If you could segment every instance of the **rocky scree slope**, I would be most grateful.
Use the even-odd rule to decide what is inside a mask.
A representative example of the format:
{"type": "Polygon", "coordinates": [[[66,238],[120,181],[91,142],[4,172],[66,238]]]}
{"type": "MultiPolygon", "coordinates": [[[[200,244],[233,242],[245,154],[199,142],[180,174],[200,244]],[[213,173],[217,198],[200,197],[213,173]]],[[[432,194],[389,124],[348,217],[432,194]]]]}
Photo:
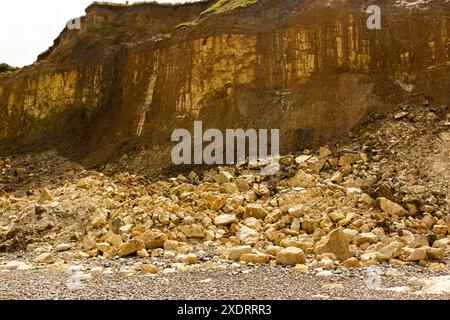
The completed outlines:
{"type": "MultiPolygon", "coordinates": [[[[102,172],[82,170],[79,165],[57,157],[54,152],[18,156],[0,159],[0,184],[4,190],[0,196],[0,250],[25,256],[31,264],[43,265],[74,262],[86,259],[106,261],[136,256],[142,261],[136,266],[122,272],[127,275],[138,271],[156,273],[167,268],[214,267],[239,262],[243,264],[269,264],[290,266],[303,273],[311,268],[334,269],[341,267],[355,268],[380,264],[401,267],[410,263],[428,267],[433,272],[448,272],[448,259],[450,236],[450,200],[449,196],[450,152],[450,107],[434,103],[421,95],[412,95],[387,116],[369,121],[341,139],[315,151],[305,150],[300,154],[285,155],[281,160],[282,168],[275,177],[261,176],[259,170],[251,164],[216,168],[153,181],[144,176],[133,175],[112,166],[102,172]]],[[[28,268],[22,264],[4,263],[0,268],[28,268]]]]}

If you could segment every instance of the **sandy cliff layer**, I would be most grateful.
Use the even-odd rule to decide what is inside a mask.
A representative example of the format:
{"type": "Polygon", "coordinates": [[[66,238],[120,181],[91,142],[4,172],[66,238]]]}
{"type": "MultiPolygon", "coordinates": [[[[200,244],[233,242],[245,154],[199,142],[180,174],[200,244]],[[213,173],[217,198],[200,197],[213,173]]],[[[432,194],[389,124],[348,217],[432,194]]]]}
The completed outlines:
{"type": "Polygon", "coordinates": [[[436,101],[448,102],[450,78],[450,5],[444,1],[435,1],[422,6],[413,6],[408,2],[382,1],[382,30],[369,30],[365,24],[369,15],[364,11],[373,1],[255,0],[223,0],[174,6],[151,4],[127,6],[92,5],[86,11],[81,30],[64,30],[53,46],[34,64],[12,75],[0,78],[0,139],[2,148],[38,148],[55,147],[63,154],[88,165],[96,165],[116,156],[124,146],[140,145],[149,168],[168,165],[171,147],[170,136],[175,128],[193,128],[193,120],[203,120],[205,128],[280,128],[283,152],[314,147],[346,132],[375,112],[382,112],[400,101],[406,95],[416,92],[424,93],[436,101]]]}

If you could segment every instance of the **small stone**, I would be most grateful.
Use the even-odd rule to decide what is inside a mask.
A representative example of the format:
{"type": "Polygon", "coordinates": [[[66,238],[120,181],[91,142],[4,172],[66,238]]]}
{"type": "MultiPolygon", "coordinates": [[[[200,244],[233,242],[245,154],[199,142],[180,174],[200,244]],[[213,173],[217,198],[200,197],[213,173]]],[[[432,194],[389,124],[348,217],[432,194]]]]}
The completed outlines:
{"type": "Polygon", "coordinates": [[[322,158],[326,158],[332,154],[332,153],[329,149],[325,147],[321,147],[319,150],[319,156],[322,158]]]}
{"type": "Polygon", "coordinates": [[[406,259],[406,261],[413,262],[422,260],[426,259],[427,255],[426,250],[422,248],[417,248],[415,249],[406,247],[406,248],[403,249],[403,254],[405,255],[406,259]]]}
{"type": "Polygon", "coordinates": [[[239,193],[239,190],[238,186],[234,183],[224,183],[226,184],[222,184],[221,189],[224,193],[231,194],[235,194],[239,193]]]}
{"type": "Polygon", "coordinates": [[[361,160],[360,154],[346,153],[339,159],[339,166],[351,165],[355,163],[360,160],[361,160]]]}
{"type": "Polygon", "coordinates": [[[17,271],[24,271],[33,270],[34,268],[32,266],[25,264],[20,266],[17,269],[17,271]]]}
{"type": "Polygon", "coordinates": [[[55,262],[56,260],[54,256],[50,253],[43,253],[34,259],[34,262],[44,264],[51,264],[55,262]]]}
{"type": "Polygon", "coordinates": [[[270,256],[266,254],[259,254],[245,253],[240,257],[240,261],[248,263],[261,264],[267,264],[270,260],[270,256]]]}
{"type": "Polygon", "coordinates": [[[240,260],[241,256],[244,254],[251,253],[252,251],[252,247],[248,245],[244,246],[235,247],[228,250],[228,257],[230,260],[234,260],[236,261],[240,260]]]}
{"type": "Polygon", "coordinates": [[[280,246],[287,248],[288,247],[295,247],[299,248],[303,250],[306,250],[314,247],[314,245],[312,241],[302,241],[295,238],[285,238],[287,239],[283,239],[280,243],[280,246]]]}
{"type": "Polygon", "coordinates": [[[445,235],[446,234],[448,229],[447,225],[434,225],[433,230],[433,232],[437,234],[441,234],[445,235]]]}
{"type": "Polygon", "coordinates": [[[293,188],[299,187],[306,188],[311,188],[316,186],[316,183],[313,175],[308,174],[302,170],[298,170],[294,177],[290,178],[288,181],[288,185],[293,188]]]}
{"type": "Polygon", "coordinates": [[[304,206],[300,204],[301,205],[296,205],[292,207],[291,206],[288,210],[289,215],[293,216],[294,217],[300,217],[304,216],[305,213],[304,206]]]}
{"type": "Polygon", "coordinates": [[[101,267],[93,267],[89,270],[93,273],[102,273],[104,269],[101,267]]]}
{"type": "Polygon", "coordinates": [[[141,272],[145,273],[156,274],[158,271],[158,267],[152,264],[142,264],[140,270],[141,268],[141,272]]]}
{"type": "Polygon", "coordinates": [[[281,250],[276,256],[276,261],[281,264],[284,265],[288,265],[305,264],[306,262],[306,257],[303,251],[303,250],[300,249],[296,247],[288,247],[288,248],[281,250]]]}
{"type": "Polygon", "coordinates": [[[196,264],[198,261],[198,257],[194,254],[190,254],[186,255],[186,256],[184,260],[185,263],[192,264],[196,264]]]}
{"type": "Polygon", "coordinates": [[[242,178],[237,178],[235,181],[236,186],[238,187],[239,191],[244,192],[246,192],[250,190],[250,186],[248,182],[244,179],[242,178]]]}
{"type": "Polygon", "coordinates": [[[309,160],[310,158],[311,160],[312,155],[302,155],[300,156],[296,158],[295,157],[295,161],[297,164],[301,164],[309,160]]]}
{"type": "Polygon", "coordinates": [[[219,174],[218,179],[217,177],[217,182],[222,184],[233,181],[234,177],[230,172],[226,171],[221,171],[219,174]]]}
{"type": "Polygon", "coordinates": [[[179,247],[179,243],[178,241],[170,240],[166,240],[164,244],[164,250],[167,250],[178,251],[179,247]]]}
{"type": "Polygon", "coordinates": [[[245,209],[244,218],[254,217],[255,218],[260,219],[264,219],[267,215],[268,214],[267,210],[265,210],[261,204],[249,204],[245,209]]]}
{"type": "Polygon", "coordinates": [[[368,205],[374,205],[372,204],[376,201],[374,199],[367,194],[365,193],[364,193],[360,196],[359,201],[368,205]]]}
{"type": "Polygon", "coordinates": [[[171,260],[175,258],[176,257],[176,253],[172,251],[165,251],[163,255],[163,258],[167,260],[171,260]]]}
{"type": "Polygon", "coordinates": [[[186,237],[191,238],[204,238],[206,234],[203,226],[195,224],[191,224],[193,225],[185,225],[180,228],[181,231],[186,237]]]}
{"type": "Polygon", "coordinates": [[[283,247],[277,246],[270,246],[266,248],[266,253],[270,255],[275,256],[282,250],[283,250],[283,247]]]}
{"type": "Polygon", "coordinates": [[[390,259],[389,262],[390,265],[394,267],[400,268],[404,266],[406,264],[405,262],[398,259],[390,259]]]}
{"type": "Polygon", "coordinates": [[[377,201],[377,204],[381,209],[382,210],[388,214],[394,216],[404,216],[408,213],[407,212],[403,207],[398,204],[391,201],[385,198],[377,198],[376,203],[377,201]]]}
{"type": "Polygon", "coordinates": [[[100,252],[104,253],[109,251],[113,247],[108,243],[104,242],[102,243],[98,243],[96,247],[100,252]]]}
{"type": "Polygon", "coordinates": [[[344,267],[351,268],[356,268],[361,266],[360,262],[357,258],[353,257],[342,262],[342,264],[344,267]]]}
{"type": "Polygon", "coordinates": [[[413,235],[412,238],[412,242],[411,240],[408,236],[404,237],[407,239],[405,239],[408,245],[413,248],[425,247],[429,246],[429,242],[427,236],[425,235],[413,235]]]}
{"type": "Polygon", "coordinates": [[[106,224],[108,216],[108,212],[104,209],[100,208],[99,210],[98,208],[93,219],[92,220],[91,224],[93,228],[97,229],[101,228],[106,224]]]}
{"type": "Polygon", "coordinates": [[[227,203],[226,198],[220,197],[216,197],[210,204],[210,209],[214,211],[217,211],[223,208],[226,204],[227,203]]]}
{"type": "Polygon", "coordinates": [[[398,111],[394,113],[394,119],[399,120],[403,118],[404,118],[409,115],[409,112],[403,111],[398,111]]]}
{"type": "Polygon", "coordinates": [[[317,223],[315,220],[309,219],[304,219],[301,225],[302,230],[306,231],[309,234],[313,234],[317,227],[317,223]]]}
{"type": "Polygon", "coordinates": [[[143,241],[141,240],[140,240],[133,239],[129,240],[123,244],[121,246],[118,251],[119,258],[120,257],[124,257],[135,253],[140,250],[145,249],[145,245],[143,241]]]}
{"type": "Polygon", "coordinates": [[[4,265],[0,265],[0,270],[16,270],[20,267],[26,265],[26,263],[25,262],[17,261],[11,261],[4,265]]]}
{"type": "Polygon", "coordinates": [[[137,256],[141,258],[146,258],[150,257],[150,255],[146,249],[142,249],[138,251],[137,252],[137,256]]]}
{"type": "Polygon", "coordinates": [[[337,222],[344,219],[345,218],[345,214],[341,211],[339,210],[337,211],[333,211],[329,213],[328,214],[328,215],[333,222],[337,222]]]}
{"type": "Polygon", "coordinates": [[[303,273],[307,273],[309,269],[309,267],[307,265],[303,264],[298,264],[292,269],[296,272],[303,273]]]}
{"type": "Polygon", "coordinates": [[[445,264],[441,263],[431,263],[428,269],[429,269],[430,272],[434,272],[445,271],[447,270],[447,266],[445,264]]]}
{"type": "Polygon", "coordinates": [[[341,172],[339,171],[337,171],[331,176],[330,181],[334,183],[341,183],[343,180],[343,176],[341,172]]]}
{"type": "Polygon", "coordinates": [[[433,243],[433,247],[436,248],[441,248],[446,249],[450,243],[450,239],[448,238],[442,238],[444,239],[437,240],[433,243]]]}
{"type": "Polygon", "coordinates": [[[344,286],[342,284],[338,283],[332,283],[328,284],[322,285],[321,289],[326,290],[343,290],[344,288],[344,286]]]}
{"type": "Polygon", "coordinates": [[[220,215],[215,218],[214,220],[214,224],[217,226],[225,226],[230,225],[238,221],[235,215],[231,214],[223,214],[225,215],[220,215]]]}
{"type": "Polygon", "coordinates": [[[401,253],[401,249],[402,249],[404,245],[400,242],[398,241],[394,241],[385,246],[376,252],[376,258],[379,260],[390,260],[390,259],[398,257],[401,253]]]}
{"type": "Polygon", "coordinates": [[[445,142],[446,142],[450,141],[450,133],[445,131],[442,132],[438,134],[440,135],[438,135],[441,140],[445,142]]]}
{"type": "Polygon", "coordinates": [[[96,248],[96,242],[91,238],[87,236],[83,238],[82,242],[82,246],[83,250],[88,251],[93,249],[96,248]]]}
{"type": "Polygon", "coordinates": [[[97,257],[99,254],[100,253],[98,249],[95,248],[95,249],[90,250],[86,253],[90,254],[88,255],[93,258],[93,257],[97,257]]]}
{"type": "Polygon", "coordinates": [[[324,271],[320,271],[316,273],[316,276],[325,277],[333,276],[333,272],[329,270],[322,270],[324,271]]]}
{"type": "Polygon", "coordinates": [[[443,260],[444,258],[445,253],[443,249],[439,248],[437,248],[425,247],[427,257],[431,260],[443,260]]]}
{"type": "Polygon", "coordinates": [[[109,236],[108,240],[108,243],[115,247],[116,249],[120,248],[120,247],[123,243],[122,237],[120,235],[116,234],[109,236]]]}
{"type": "Polygon", "coordinates": [[[351,257],[349,246],[348,238],[347,237],[341,228],[340,228],[331,232],[316,245],[314,252],[317,254],[328,253],[334,253],[338,260],[342,261],[346,260],[351,257]]]}
{"type": "Polygon", "coordinates": [[[135,274],[136,272],[136,270],[132,268],[129,269],[125,268],[120,270],[119,271],[118,273],[123,276],[131,276],[135,274]]]}
{"type": "Polygon", "coordinates": [[[134,227],[134,225],[132,224],[127,224],[119,228],[119,233],[122,235],[126,235],[131,233],[134,227]]]}
{"type": "Polygon", "coordinates": [[[318,263],[319,266],[323,269],[333,269],[335,266],[335,262],[331,259],[328,257],[323,257],[318,263]]]}
{"type": "Polygon", "coordinates": [[[55,247],[55,251],[57,252],[61,252],[66,251],[71,249],[72,247],[71,245],[66,243],[61,243],[63,244],[60,244],[55,247]]]}
{"type": "Polygon", "coordinates": [[[354,241],[356,245],[360,245],[364,243],[368,243],[373,244],[377,242],[378,241],[378,237],[373,233],[371,232],[369,233],[361,233],[355,236],[354,241]]]}
{"type": "Polygon", "coordinates": [[[151,250],[156,249],[163,248],[164,244],[167,239],[167,236],[159,230],[154,230],[148,231],[143,234],[140,238],[144,241],[146,248],[146,249],[151,250]]]}
{"type": "Polygon", "coordinates": [[[40,194],[39,203],[43,204],[41,203],[49,202],[53,201],[53,198],[50,193],[45,187],[41,192],[40,194]]]}

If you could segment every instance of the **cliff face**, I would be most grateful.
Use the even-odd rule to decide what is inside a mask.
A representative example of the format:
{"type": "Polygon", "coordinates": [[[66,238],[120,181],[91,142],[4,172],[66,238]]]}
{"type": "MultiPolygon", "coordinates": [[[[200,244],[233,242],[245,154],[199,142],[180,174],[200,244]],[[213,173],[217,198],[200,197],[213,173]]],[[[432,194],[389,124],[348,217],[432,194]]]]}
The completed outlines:
{"type": "Polygon", "coordinates": [[[284,151],[314,147],[349,130],[373,112],[381,112],[400,102],[404,95],[419,92],[447,104],[450,98],[450,5],[444,1],[434,1],[420,8],[387,0],[382,2],[382,30],[369,30],[366,25],[369,1],[269,0],[221,0],[174,6],[150,4],[127,6],[92,5],[86,11],[81,30],[65,30],[55,42],[54,46],[34,64],[11,76],[0,78],[0,140],[3,148],[56,148],[62,153],[88,165],[98,164],[116,155],[125,146],[139,145],[143,151],[129,163],[146,162],[149,168],[169,165],[171,145],[170,138],[174,128],[193,128],[193,120],[202,120],[206,128],[281,128],[281,147],[284,151]]]}

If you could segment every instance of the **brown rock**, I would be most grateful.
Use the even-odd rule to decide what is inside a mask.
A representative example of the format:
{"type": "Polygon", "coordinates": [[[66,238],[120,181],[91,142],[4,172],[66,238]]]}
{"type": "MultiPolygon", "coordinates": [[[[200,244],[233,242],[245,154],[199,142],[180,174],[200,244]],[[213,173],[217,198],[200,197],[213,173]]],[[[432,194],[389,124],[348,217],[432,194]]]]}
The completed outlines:
{"type": "Polygon", "coordinates": [[[140,240],[133,239],[129,240],[123,244],[121,246],[118,251],[119,258],[120,257],[124,257],[135,253],[140,250],[145,249],[145,245],[144,241],[140,240]]]}
{"type": "Polygon", "coordinates": [[[96,243],[93,239],[88,236],[87,236],[83,238],[82,242],[82,246],[83,250],[88,251],[92,249],[96,248],[96,243]]]}
{"type": "Polygon", "coordinates": [[[431,260],[443,260],[444,258],[445,253],[443,249],[441,248],[437,248],[425,247],[427,257],[431,260]]]}
{"type": "Polygon", "coordinates": [[[267,215],[268,214],[267,210],[265,210],[261,204],[249,204],[245,209],[244,218],[253,217],[259,219],[264,219],[267,215]]]}
{"type": "Polygon", "coordinates": [[[142,264],[141,267],[141,272],[145,273],[156,274],[158,272],[158,268],[155,265],[151,264],[142,264]]]}
{"type": "Polygon", "coordinates": [[[237,219],[235,215],[231,214],[223,214],[225,215],[220,215],[215,218],[214,220],[214,224],[217,226],[226,226],[234,223],[237,222],[237,219]]]}
{"type": "Polygon", "coordinates": [[[51,264],[55,262],[56,260],[54,256],[50,253],[44,253],[38,256],[34,259],[34,262],[44,264],[51,264]]]}
{"type": "Polygon", "coordinates": [[[100,208],[96,211],[94,218],[93,218],[91,223],[92,227],[98,229],[102,227],[106,224],[108,216],[108,212],[104,209],[100,208]]]}
{"type": "Polygon", "coordinates": [[[306,219],[301,223],[301,227],[303,231],[304,230],[309,234],[313,234],[315,230],[317,227],[317,222],[314,220],[310,219],[306,219]]]}
{"type": "Polygon", "coordinates": [[[276,261],[281,264],[284,265],[290,265],[305,264],[306,262],[306,257],[304,253],[301,249],[294,247],[290,247],[282,250],[276,255],[276,261]]]}
{"type": "Polygon", "coordinates": [[[339,228],[331,232],[316,245],[314,252],[317,254],[328,253],[334,253],[338,260],[344,261],[351,257],[349,246],[349,242],[345,234],[341,228],[339,228]]]}
{"type": "Polygon", "coordinates": [[[395,202],[395,197],[393,192],[391,188],[385,183],[381,183],[375,191],[377,198],[385,198],[393,202],[395,202]]]}
{"type": "Polygon", "coordinates": [[[401,254],[401,250],[404,246],[403,243],[402,243],[398,241],[394,241],[385,246],[376,252],[376,258],[379,260],[390,260],[397,257],[401,254]]]}
{"type": "Polygon", "coordinates": [[[103,253],[108,251],[113,247],[108,243],[98,243],[96,246],[96,247],[99,251],[103,253]]]}
{"type": "Polygon", "coordinates": [[[252,251],[252,247],[248,245],[244,246],[235,247],[228,250],[228,258],[231,260],[240,260],[241,256],[244,254],[251,253],[252,251]]]}
{"type": "Polygon", "coordinates": [[[415,248],[409,248],[407,247],[403,249],[403,255],[405,256],[406,260],[411,262],[418,261],[426,259],[427,255],[426,250],[423,248],[419,248],[413,249],[415,248]]]}
{"type": "Polygon", "coordinates": [[[259,254],[245,253],[240,257],[240,261],[247,262],[245,263],[263,264],[267,264],[270,260],[270,256],[266,254],[259,254]]]}
{"type": "Polygon", "coordinates": [[[338,163],[341,167],[345,165],[351,165],[355,163],[360,160],[361,160],[360,154],[346,153],[339,159],[339,163],[338,163]]]}
{"type": "Polygon", "coordinates": [[[53,198],[50,193],[45,187],[41,192],[40,194],[39,203],[43,203],[53,201],[53,198]]]}
{"type": "Polygon", "coordinates": [[[180,227],[180,231],[188,238],[204,238],[206,234],[203,226],[195,224],[191,224],[193,225],[185,225],[180,227]]]}
{"type": "Polygon", "coordinates": [[[351,268],[356,268],[361,266],[360,262],[357,258],[353,257],[342,262],[342,264],[344,267],[351,268]]]}
{"type": "Polygon", "coordinates": [[[381,210],[382,210],[388,214],[394,216],[404,216],[408,213],[407,212],[403,207],[398,204],[391,201],[385,198],[378,198],[376,201],[381,210]]]}
{"type": "Polygon", "coordinates": [[[159,248],[163,248],[164,244],[167,239],[167,237],[165,234],[158,230],[152,230],[144,233],[140,238],[145,244],[145,248],[149,250],[151,250],[159,248]]]}

